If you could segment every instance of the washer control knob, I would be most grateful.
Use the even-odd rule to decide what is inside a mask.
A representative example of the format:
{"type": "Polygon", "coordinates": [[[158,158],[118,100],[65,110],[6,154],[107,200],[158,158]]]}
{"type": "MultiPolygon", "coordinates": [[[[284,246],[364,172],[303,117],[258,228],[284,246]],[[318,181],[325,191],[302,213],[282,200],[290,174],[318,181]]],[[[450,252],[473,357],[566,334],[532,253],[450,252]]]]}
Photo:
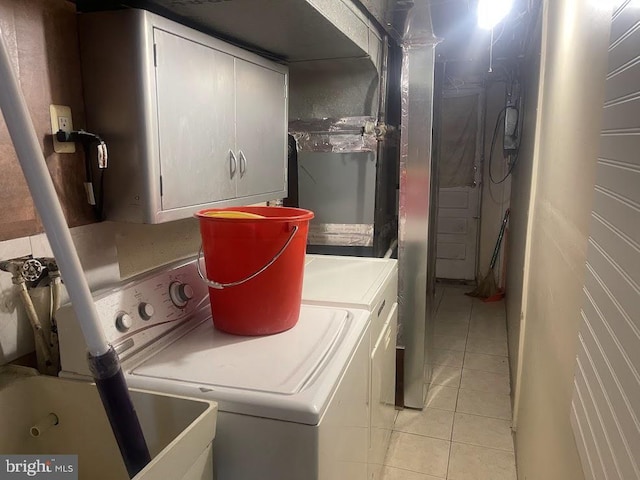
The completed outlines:
{"type": "Polygon", "coordinates": [[[117,315],[116,320],[116,328],[121,332],[126,332],[131,328],[133,324],[133,319],[128,313],[122,312],[117,315]]]}
{"type": "Polygon", "coordinates": [[[194,294],[192,287],[188,284],[185,284],[177,281],[171,283],[169,291],[171,300],[177,308],[181,308],[185,307],[189,301],[193,298],[194,294]]]}
{"type": "Polygon", "coordinates": [[[146,321],[151,319],[155,312],[154,307],[150,304],[145,302],[141,302],[138,306],[138,311],[141,318],[146,321]]]}

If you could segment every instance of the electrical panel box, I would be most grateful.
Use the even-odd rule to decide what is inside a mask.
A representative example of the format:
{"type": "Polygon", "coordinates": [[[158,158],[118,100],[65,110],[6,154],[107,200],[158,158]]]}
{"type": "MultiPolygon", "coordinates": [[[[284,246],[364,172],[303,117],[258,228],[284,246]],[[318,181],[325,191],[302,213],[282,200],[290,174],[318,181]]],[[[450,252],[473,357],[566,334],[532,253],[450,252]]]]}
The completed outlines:
{"type": "Polygon", "coordinates": [[[519,111],[515,105],[507,105],[505,112],[503,149],[507,152],[513,152],[517,150],[519,146],[519,137],[518,133],[519,117],[519,111]]]}
{"type": "Polygon", "coordinates": [[[505,155],[515,154],[518,150],[520,145],[520,139],[522,128],[522,120],[521,116],[522,106],[522,91],[518,81],[513,81],[508,89],[504,117],[504,128],[503,149],[505,155]]]}

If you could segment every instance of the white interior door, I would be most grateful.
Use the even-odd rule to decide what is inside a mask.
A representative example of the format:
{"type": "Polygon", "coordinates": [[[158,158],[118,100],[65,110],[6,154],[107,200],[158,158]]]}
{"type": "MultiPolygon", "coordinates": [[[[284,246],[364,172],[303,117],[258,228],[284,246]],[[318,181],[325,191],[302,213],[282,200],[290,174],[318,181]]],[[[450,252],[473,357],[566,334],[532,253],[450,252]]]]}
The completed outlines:
{"type": "Polygon", "coordinates": [[[437,230],[437,246],[436,277],[441,278],[467,280],[475,280],[478,250],[478,228],[480,197],[480,187],[461,187],[459,188],[441,188],[439,192],[439,208],[437,230]]]}
{"type": "Polygon", "coordinates": [[[436,277],[441,278],[463,280],[476,280],[481,186],[480,169],[482,107],[482,92],[476,91],[445,93],[442,100],[441,129],[440,128],[438,173],[440,186],[439,191],[437,234],[436,277]]]}

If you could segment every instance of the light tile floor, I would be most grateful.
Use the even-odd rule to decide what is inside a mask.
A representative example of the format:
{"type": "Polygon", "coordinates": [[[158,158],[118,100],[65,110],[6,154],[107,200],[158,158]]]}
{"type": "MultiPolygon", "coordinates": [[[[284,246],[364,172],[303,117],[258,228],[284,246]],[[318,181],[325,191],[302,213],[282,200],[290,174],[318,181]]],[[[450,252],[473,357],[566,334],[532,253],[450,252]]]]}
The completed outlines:
{"type": "Polygon", "coordinates": [[[435,320],[434,347],[432,354],[432,379],[425,407],[422,411],[406,409],[398,413],[383,471],[383,480],[516,480],[515,459],[510,425],[511,411],[506,323],[504,302],[486,303],[463,295],[472,288],[459,286],[440,286],[437,293],[438,307],[435,320]]]}

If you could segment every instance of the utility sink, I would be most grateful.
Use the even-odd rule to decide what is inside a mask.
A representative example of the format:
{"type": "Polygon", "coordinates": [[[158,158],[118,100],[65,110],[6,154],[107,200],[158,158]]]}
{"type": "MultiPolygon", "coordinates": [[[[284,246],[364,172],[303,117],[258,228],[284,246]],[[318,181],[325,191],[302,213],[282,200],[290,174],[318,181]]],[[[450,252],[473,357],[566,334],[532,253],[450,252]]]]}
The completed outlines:
{"type": "MultiPolygon", "coordinates": [[[[48,454],[78,454],[79,479],[102,480],[125,480],[129,478],[95,386],[90,383],[37,375],[36,371],[21,367],[0,367],[0,453],[29,455],[48,454]]],[[[134,480],[213,480],[212,448],[217,416],[217,403],[131,389],[131,395],[153,460],[136,476],[134,480]]]]}

